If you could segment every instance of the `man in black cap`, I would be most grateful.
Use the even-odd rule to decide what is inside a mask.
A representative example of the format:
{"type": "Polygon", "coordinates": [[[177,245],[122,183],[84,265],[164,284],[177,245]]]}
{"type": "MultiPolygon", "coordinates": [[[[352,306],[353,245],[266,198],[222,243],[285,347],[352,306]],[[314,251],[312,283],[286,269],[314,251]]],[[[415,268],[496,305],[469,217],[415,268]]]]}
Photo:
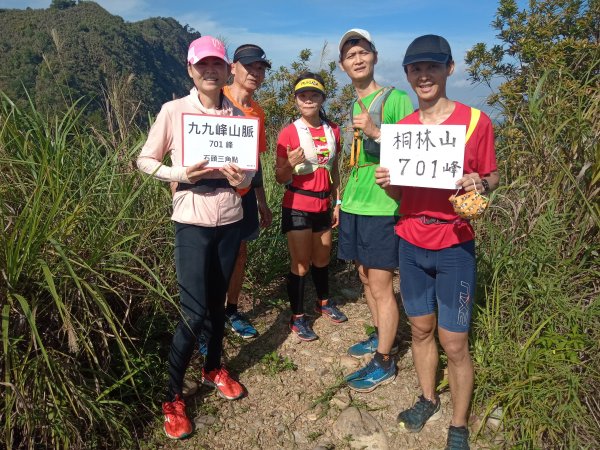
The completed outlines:
{"type": "MultiPolygon", "coordinates": [[[[245,339],[253,338],[259,334],[249,321],[246,316],[240,313],[237,308],[243,282],[247,256],[247,242],[259,238],[259,227],[269,227],[272,221],[272,213],[268,206],[263,185],[262,171],[259,160],[259,169],[253,179],[249,191],[242,196],[242,203],[244,214],[242,229],[242,239],[236,264],[231,279],[227,295],[226,311],[227,325],[237,334],[245,339]]],[[[265,78],[266,70],[272,68],[263,49],[257,45],[251,44],[244,44],[237,48],[234,54],[231,69],[233,80],[231,85],[224,88],[224,93],[234,104],[238,108],[243,111],[245,116],[258,117],[260,122],[259,135],[259,154],[267,150],[265,127],[265,114],[263,109],[254,101],[253,96],[255,92],[261,85],[265,78]]]]}
{"type": "MultiPolygon", "coordinates": [[[[476,268],[474,231],[469,221],[458,216],[448,199],[455,191],[449,189],[390,185],[389,170],[380,166],[375,172],[376,182],[393,198],[402,198],[400,210],[401,218],[394,229],[399,238],[400,287],[404,308],[411,325],[413,361],[422,392],[415,404],[398,415],[398,422],[403,429],[412,432],[419,432],[427,422],[440,416],[440,399],[436,392],[436,377],[439,358],[435,335],[436,329],[442,347],[447,356],[448,377],[452,403],[452,418],[449,429],[446,450],[469,450],[469,433],[467,427],[468,410],[472,395],[474,374],[469,350],[468,339],[476,282],[476,268]]],[[[455,71],[449,43],[442,36],[426,35],[414,40],[407,49],[403,63],[408,81],[418,98],[419,109],[398,123],[431,127],[438,125],[462,125],[466,131],[462,177],[456,181],[456,187],[464,192],[488,193],[497,187],[499,182],[494,146],[494,135],[491,121],[485,113],[450,99],[446,95],[447,78],[455,71]]]]}

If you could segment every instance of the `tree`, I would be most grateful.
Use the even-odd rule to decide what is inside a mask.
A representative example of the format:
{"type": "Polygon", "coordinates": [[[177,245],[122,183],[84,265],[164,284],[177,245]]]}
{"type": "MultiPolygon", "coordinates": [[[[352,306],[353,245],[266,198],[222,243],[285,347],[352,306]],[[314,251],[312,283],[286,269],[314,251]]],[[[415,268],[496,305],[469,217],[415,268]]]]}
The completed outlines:
{"type": "Polygon", "coordinates": [[[500,123],[496,127],[498,164],[503,186],[494,193],[493,205],[485,221],[476,224],[482,248],[478,256],[480,286],[485,286],[483,307],[473,326],[474,357],[477,367],[473,404],[488,412],[502,410],[502,432],[506,448],[595,448],[600,439],[597,393],[600,388],[600,332],[597,326],[600,315],[598,284],[600,241],[600,89],[600,0],[530,0],[527,8],[520,9],[515,0],[500,0],[493,26],[498,32],[499,43],[491,46],[479,42],[466,55],[471,80],[490,84],[495,77],[502,81],[497,91],[490,96],[489,102],[500,110],[500,123]]]}
{"type": "MultiPolygon", "coordinates": [[[[271,128],[275,134],[285,125],[289,123],[298,116],[294,96],[293,83],[301,73],[309,70],[309,61],[312,55],[311,49],[304,49],[299,53],[298,60],[291,63],[289,67],[281,66],[267,77],[257,94],[258,101],[264,109],[267,117],[267,126],[271,128]]],[[[327,101],[325,105],[330,119],[338,123],[342,123],[349,109],[349,105],[353,98],[353,91],[349,90],[347,86],[340,88],[334,74],[336,63],[332,61],[325,63],[322,59],[320,69],[312,71],[320,74],[324,79],[327,91],[327,101]]],[[[326,44],[321,53],[325,55],[326,44]]]]}
{"type": "MultiPolygon", "coordinates": [[[[501,43],[488,47],[483,43],[476,44],[465,56],[469,74],[472,81],[490,84],[491,80],[498,77],[504,80],[497,92],[490,96],[489,103],[502,109],[506,122],[499,129],[499,139],[515,142],[524,123],[524,118],[531,118],[532,107],[543,106],[544,120],[556,127],[563,127],[563,123],[569,123],[561,137],[564,162],[572,168],[572,172],[575,176],[587,165],[592,164],[595,170],[585,173],[585,178],[591,184],[600,182],[600,167],[598,161],[597,147],[599,128],[597,117],[598,91],[598,75],[600,71],[600,0],[530,0],[528,9],[519,10],[515,0],[500,0],[496,16],[492,24],[501,43]],[[580,119],[577,123],[572,123],[576,117],[580,119]],[[597,146],[589,145],[595,141],[597,146]]],[[[523,141],[523,148],[527,148],[527,143],[523,141]]]]}
{"type": "Polygon", "coordinates": [[[50,7],[51,8],[62,10],[70,8],[77,5],[75,0],[52,0],[50,7]]]}

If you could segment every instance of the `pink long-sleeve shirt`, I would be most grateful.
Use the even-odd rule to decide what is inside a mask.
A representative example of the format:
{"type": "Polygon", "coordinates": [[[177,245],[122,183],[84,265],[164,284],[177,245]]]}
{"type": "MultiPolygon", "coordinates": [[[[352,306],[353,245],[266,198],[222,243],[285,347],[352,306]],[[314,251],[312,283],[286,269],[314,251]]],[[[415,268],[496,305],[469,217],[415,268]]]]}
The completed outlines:
{"type": "MultiPolygon", "coordinates": [[[[188,96],[164,104],[149,132],[148,137],[137,159],[138,168],[142,171],[149,174],[162,181],[173,182],[191,183],[186,174],[186,167],[182,166],[182,114],[186,113],[222,115],[232,115],[231,109],[216,110],[204,108],[199,100],[197,91],[194,87],[188,96]],[[163,164],[166,154],[170,154],[171,166],[163,164]]],[[[224,225],[241,220],[243,215],[240,196],[234,189],[226,188],[218,188],[211,192],[198,192],[198,188],[176,192],[173,197],[173,212],[171,218],[175,222],[211,227],[224,225]]],[[[243,182],[236,187],[243,188],[248,187],[255,172],[247,171],[243,182]]],[[[216,170],[206,178],[224,178],[220,171],[216,170]]]]}

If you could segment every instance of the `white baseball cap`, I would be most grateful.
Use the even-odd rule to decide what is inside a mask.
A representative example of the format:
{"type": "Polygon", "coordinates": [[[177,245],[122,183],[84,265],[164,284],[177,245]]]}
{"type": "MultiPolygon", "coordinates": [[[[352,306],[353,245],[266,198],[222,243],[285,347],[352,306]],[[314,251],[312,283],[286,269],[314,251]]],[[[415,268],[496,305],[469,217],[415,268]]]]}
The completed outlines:
{"type": "Polygon", "coordinates": [[[371,44],[373,50],[375,50],[375,44],[369,32],[363,29],[354,28],[347,31],[342,37],[339,42],[339,49],[340,55],[344,45],[348,40],[353,39],[363,39],[367,41],[371,44]]]}

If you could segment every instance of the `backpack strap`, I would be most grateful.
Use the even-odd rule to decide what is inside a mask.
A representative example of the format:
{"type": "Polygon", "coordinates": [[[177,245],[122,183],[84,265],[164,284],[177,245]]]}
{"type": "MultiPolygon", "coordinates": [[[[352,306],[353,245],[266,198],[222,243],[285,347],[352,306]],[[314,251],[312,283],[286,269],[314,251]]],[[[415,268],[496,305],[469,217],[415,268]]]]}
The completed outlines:
{"type": "MultiPolygon", "coordinates": [[[[367,154],[378,157],[380,149],[380,144],[363,136],[355,130],[353,137],[350,156],[350,166],[358,165],[359,154],[364,150],[367,154]]],[[[392,86],[387,86],[380,89],[371,102],[369,106],[368,111],[375,125],[379,128],[384,121],[384,106],[387,99],[395,88],[392,86]]],[[[352,122],[354,115],[354,102],[351,109],[350,121],[352,122]]],[[[366,164],[371,165],[372,163],[366,164]]]]}
{"type": "MultiPolygon", "coordinates": [[[[390,95],[394,89],[394,87],[392,86],[387,86],[382,89],[381,99],[379,100],[380,106],[380,119],[379,128],[381,128],[381,124],[385,123],[384,122],[384,106],[387,99],[390,95]]],[[[372,104],[375,103],[375,99],[372,104]]]]}
{"type": "Polygon", "coordinates": [[[466,133],[465,144],[467,143],[475,130],[476,127],[479,121],[481,115],[481,111],[475,108],[471,107],[471,116],[469,126],[466,133]]]}

